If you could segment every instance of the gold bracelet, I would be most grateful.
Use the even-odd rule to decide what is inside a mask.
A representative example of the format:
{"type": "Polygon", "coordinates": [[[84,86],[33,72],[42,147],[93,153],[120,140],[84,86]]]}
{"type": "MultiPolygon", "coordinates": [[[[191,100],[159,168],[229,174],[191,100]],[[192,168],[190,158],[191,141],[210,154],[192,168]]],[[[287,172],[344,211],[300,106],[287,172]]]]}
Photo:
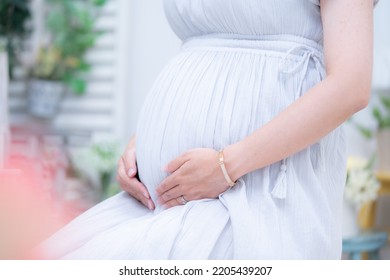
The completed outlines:
{"type": "Polygon", "coordinates": [[[235,182],[233,182],[228,174],[225,166],[224,161],[223,148],[221,151],[220,149],[218,156],[219,160],[219,164],[222,170],[224,176],[226,180],[230,187],[233,187],[235,184],[235,182]]]}

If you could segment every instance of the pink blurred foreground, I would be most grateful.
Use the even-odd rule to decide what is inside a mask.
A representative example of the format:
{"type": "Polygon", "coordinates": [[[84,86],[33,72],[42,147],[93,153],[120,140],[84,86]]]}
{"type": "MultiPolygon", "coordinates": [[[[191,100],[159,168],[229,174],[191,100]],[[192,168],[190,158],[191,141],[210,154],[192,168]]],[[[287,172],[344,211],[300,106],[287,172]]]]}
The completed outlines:
{"type": "Polygon", "coordinates": [[[35,246],[61,227],[78,214],[74,207],[68,203],[63,203],[47,189],[47,182],[43,182],[43,178],[39,174],[35,167],[40,163],[18,159],[20,160],[14,160],[8,165],[6,170],[0,170],[0,223],[1,227],[0,232],[0,259],[44,259],[43,255],[33,250],[35,246]]]}

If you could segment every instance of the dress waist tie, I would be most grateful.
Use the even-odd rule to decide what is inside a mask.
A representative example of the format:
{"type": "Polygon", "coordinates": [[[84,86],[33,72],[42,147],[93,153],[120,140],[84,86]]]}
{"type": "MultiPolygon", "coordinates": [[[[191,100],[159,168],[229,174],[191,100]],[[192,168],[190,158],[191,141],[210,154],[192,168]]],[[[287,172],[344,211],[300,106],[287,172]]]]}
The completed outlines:
{"type": "MultiPolygon", "coordinates": [[[[297,71],[301,69],[299,81],[297,89],[295,91],[295,100],[297,100],[302,94],[304,80],[307,76],[310,61],[313,61],[316,69],[318,82],[324,78],[324,68],[320,54],[307,46],[301,45],[294,47],[287,51],[284,57],[280,62],[279,67],[279,77],[280,93],[283,94],[283,87],[286,83],[288,75],[296,73],[297,71]],[[287,65],[292,55],[296,56],[295,52],[300,52],[301,58],[295,65],[291,66],[287,65]]],[[[286,156],[281,162],[280,167],[275,184],[270,194],[275,198],[280,199],[285,199],[287,194],[287,172],[290,172],[291,158],[286,156]]],[[[320,141],[316,143],[319,149],[319,155],[317,156],[318,164],[316,164],[315,168],[319,168],[321,171],[325,171],[324,150],[323,143],[320,141]]]]}

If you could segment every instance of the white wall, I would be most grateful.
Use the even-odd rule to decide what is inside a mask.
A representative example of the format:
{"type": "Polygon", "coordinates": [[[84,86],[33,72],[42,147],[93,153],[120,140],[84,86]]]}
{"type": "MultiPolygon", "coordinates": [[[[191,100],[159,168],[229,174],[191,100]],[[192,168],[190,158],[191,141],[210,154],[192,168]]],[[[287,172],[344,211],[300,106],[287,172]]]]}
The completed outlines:
{"type": "Polygon", "coordinates": [[[181,42],[176,36],[170,28],[164,14],[162,0],[131,0],[131,24],[128,29],[129,34],[131,39],[129,53],[129,72],[127,73],[128,79],[128,93],[126,96],[125,108],[126,114],[126,122],[124,123],[125,133],[125,138],[128,138],[135,132],[139,113],[145,98],[157,76],[170,58],[178,52],[181,42]]]}

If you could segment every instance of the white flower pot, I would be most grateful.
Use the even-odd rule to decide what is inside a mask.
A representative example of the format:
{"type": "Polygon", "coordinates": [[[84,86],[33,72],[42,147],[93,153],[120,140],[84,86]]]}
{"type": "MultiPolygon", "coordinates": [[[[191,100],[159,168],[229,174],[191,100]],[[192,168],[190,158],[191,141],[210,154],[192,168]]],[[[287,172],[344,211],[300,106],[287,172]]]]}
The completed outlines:
{"type": "Polygon", "coordinates": [[[360,229],[358,221],[359,208],[351,204],[345,199],[343,201],[343,205],[342,234],[343,238],[347,238],[355,236],[359,234],[360,229]]]}
{"type": "Polygon", "coordinates": [[[64,93],[64,87],[62,83],[57,81],[37,80],[30,80],[28,87],[28,105],[29,113],[34,116],[42,118],[53,118],[57,114],[59,107],[61,101],[64,93]]]}
{"type": "Polygon", "coordinates": [[[378,131],[377,136],[377,147],[378,163],[378,167],[379,171],[390,171],[390,129],[388,128],[389,129],[385,129],[378,131]]]}

